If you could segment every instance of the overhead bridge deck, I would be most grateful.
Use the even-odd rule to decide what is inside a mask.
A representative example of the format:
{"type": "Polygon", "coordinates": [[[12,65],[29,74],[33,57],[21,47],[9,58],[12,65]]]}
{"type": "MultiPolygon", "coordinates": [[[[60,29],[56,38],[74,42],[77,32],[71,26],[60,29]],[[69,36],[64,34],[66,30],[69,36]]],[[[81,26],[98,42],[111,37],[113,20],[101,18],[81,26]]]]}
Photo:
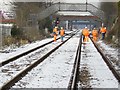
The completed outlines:
{"type": "Polygon", "coordinates": [[[104,19],[104,12],[98,8],[91,4],[76,3],[72,4],[74,3],[56,3],[52,5],[44,10],[38,14],[38,19],[42,20],[43,19],[58,12],[62,11],[69,12],[69,11],[76,12],[89,12],[93,15],[97,17],[102,20],[104,19]]]}

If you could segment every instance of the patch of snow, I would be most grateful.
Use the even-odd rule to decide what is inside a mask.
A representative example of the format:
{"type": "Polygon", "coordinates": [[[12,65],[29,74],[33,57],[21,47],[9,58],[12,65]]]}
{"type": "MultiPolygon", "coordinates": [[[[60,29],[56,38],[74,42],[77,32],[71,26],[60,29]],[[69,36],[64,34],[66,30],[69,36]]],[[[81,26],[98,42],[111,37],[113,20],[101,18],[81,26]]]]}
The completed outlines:
{"type": "Polygon", "coordinates": [[[68,86],[69,81],[71,76],[72,71],[75,58],[77,47],[79,42],[79,38],[74,37],[71,39],[63,45],[57,50],[52,54],[44,61],[41,63],[36,67],[32,70],[24,77],[17,83],[11,88],[67,88],[68,86]],[[22,84],[23,83],[25,84],[22,84]]]}
{"type": "Polygon", "coordinates": [[[80,65],[80,77],[82,81],[81,81],[78,83],[80,88],[82,87],[91,88],[118,88],[118,84],[119,84],[117,80],[111,71],[106,64],[101,56],[97,50],[94,46],[92,42],[91,43],[91,39],[89,42],[83,45],[82,43],[82,49],[80,65]]]}
{"type": "MultiPolygon", "coordinates": [[[[37,60],[41,58],[43,56],[48,52],[52,50],[52,49],[60,44],[61,44],[60,38],[59,40],[56,41],[58,42],[54,42],[48,45],[46,45],[46,46],[39,49],[27,55],[20,58],[19,59],[9,63],[10,64],[8,64],[4,66],[3,65],[1,69],[0,67],[0,86],[1,86],[13,77],[20,73],[20,72],[33,63],[37,60]],[[4,77],[6,78],[3,78],[4,77]]],[[[67,39],[66,37],[65,39],[67,39]]]]}
{"type": "Polygon", "coordinates": [[[110,46],[112,45],[108,44],[107,44],[102,41],[98,41],[97,43],[101,49],[102,49],[104,54],[110,59],[112,63],[115,67],[116,69],[120,69],[120,64],[119,55],[120,57],[119,51],[120,49],[118,48],[114,48],[110,46]]]}
{"type": "Polygon", "coordinates": [[[18,48],[13,49],[11,50],[10,46],[7,51],[11,51],[12,52],[6,53],[0,53],[0,62],[2,62],[13,57],[18,55],[22,53],[30,50],[43,44],[52,40],[54,39],[52,38],[48,38],[50,39],[46,39],[39,41],[34,42],[36,43],[27,44],[18,48]]]}

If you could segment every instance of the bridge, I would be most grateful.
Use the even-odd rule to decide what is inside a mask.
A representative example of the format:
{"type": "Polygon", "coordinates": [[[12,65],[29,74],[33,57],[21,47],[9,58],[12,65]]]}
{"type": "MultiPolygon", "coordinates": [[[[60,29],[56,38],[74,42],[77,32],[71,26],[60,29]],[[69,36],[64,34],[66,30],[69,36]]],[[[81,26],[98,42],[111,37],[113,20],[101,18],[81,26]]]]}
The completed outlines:
{"type": "MultiPolygon", "coordinates": [[[[95,6],[91,4],[87,3],[88,4],[80,3],[56,3],[54,4],[53,4],[41,12],[37,15],[37,19],[41,20],[47,17],[51,16],[55,18],[59,17],[60,21],[67,21],[71,22],[75,20],[80,21],[86,21],[86,20],[90,21],[89,23],[90,25],[93,24],[96,26],[100,26],[101,24],[104,20],[104,12],[95,6]],[[75,13],[79,12],[80,13],[88,12],[91,14],[89,15],[84,15],[86,14],[82,15],[70,15],[69,12],[75,13]],[[61,14],[63,15],[59,14],[62,12],[64,13],[68,12],[68,13],[67,15],[61,14]]],[[[85,22],[81,23],[82,24],[89,24],[87,23],[83,23],[85,22]]]]}
{"type": "Polygon", "coordinates": [[[56,3],[52,5],[40,13],[38,15],[39,19],[43,19],[49,16],[58,12],[62,11],[69,12],[67,11],[78,12],[89,12],[93,15],[98,17],[99,19],[103,20],[104,18],[104,12],[98,8],[91,4],[77,3],[72,4],[74,3],[56,3]]]}

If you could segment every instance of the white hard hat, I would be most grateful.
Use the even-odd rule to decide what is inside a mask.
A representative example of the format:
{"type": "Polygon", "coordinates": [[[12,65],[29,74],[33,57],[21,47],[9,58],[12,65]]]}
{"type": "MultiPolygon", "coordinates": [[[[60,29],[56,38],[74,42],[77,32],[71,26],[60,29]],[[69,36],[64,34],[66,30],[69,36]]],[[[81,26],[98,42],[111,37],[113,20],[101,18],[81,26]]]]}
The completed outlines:
{"type": "Polygon", "coordinates": [[[102,27],[104,27],[104,23],[102,23],[102,27]]]}
{"type": "Polygon", "coordinates": [[[57,28],[59,27],[54,27],[57,28]]]}
{"type": "Polygon", "coordinates": [[[63,27],[60,28],[63,29],[63,27]]]}
{"type": "Polygon", "coordinates": [[[85,28],[87,28],[86,26],[85,28]]]}

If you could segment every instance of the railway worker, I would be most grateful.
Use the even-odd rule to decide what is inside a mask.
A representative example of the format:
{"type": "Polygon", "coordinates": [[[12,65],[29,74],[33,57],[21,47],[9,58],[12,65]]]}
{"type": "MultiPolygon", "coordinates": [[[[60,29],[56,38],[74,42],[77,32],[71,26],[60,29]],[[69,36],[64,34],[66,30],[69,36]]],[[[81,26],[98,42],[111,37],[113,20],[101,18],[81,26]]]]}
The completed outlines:
{"type": "Polygon", "coordinates": [[[58,33],[58,27],[55,27],[53,30],[54,42],[56,41],[58,33]]]}
{"type": "Polygon", "coordinates": [[[63,42],[63,40],[65,33],[65,31],[62,26],[60,30],[61,42],[63,42]]]}
{"type": "Polygon", "coordinates": [[[83,40],[84,42],[88,42],[89,40],[89,31],[87,27],[85,27],[82,31],[83,36],[83,40]]]}
{"type": "Polygon", "coordinates": [[[102,40],[104,40],[105,36],[105,35],[107,31],[106,27],[104,27],[103,24],[100,30],[100,32],[102,36],[102,40]]]}
{"type": "Polygon", "coordinates": [[[98,36],[98,32],[96,28],[95,27],[92,31],[93,41],[97,41],[98,36]]]}

